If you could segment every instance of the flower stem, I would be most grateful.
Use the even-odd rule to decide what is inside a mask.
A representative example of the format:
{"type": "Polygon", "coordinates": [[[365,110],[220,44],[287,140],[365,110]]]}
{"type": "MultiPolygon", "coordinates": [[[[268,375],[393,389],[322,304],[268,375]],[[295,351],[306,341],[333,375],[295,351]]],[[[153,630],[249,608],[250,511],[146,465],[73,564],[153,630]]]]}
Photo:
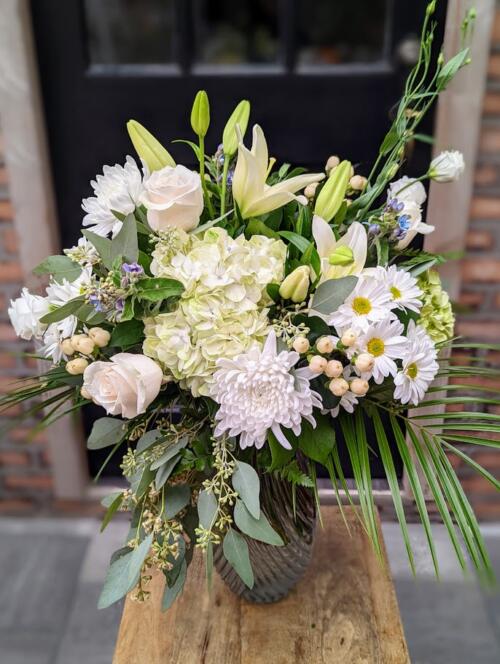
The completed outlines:
{"type": "Polygon", "coordinates": [[[204,137],[200,135],[199,140],[200,157],[199,155],[200,176],[202,187],[209,212],[211,218],[213,218],[215,213],[213,207],[209,194],[206,183],[205,176],[205,152],[204,137]]]}
{"type": "Polygon", "coordinates": [[[221,204],[220,213],[222,217],[225,213],[226,201],[226,194],[227,180],[229,165],[230,160],[228,156],[224,154],[224,160],[222,177],[221,198],[221,204]]]}

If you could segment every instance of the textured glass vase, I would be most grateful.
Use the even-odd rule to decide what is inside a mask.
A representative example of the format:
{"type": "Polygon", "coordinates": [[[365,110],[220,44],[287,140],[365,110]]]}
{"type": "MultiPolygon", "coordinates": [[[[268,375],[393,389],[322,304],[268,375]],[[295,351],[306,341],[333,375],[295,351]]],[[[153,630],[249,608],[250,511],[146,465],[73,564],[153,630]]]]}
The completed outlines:
{"type": "Polygon", "coordinates": [[[311,558],[316,518],[316,511],[313,492],[308,488],[296,487],[296,509],[294,514],[291,484],[267,474],[261,476],[261,489],[260,498],[261,508],[274,528],[278,531],[285,541],[285,545],[278,547],[270,545],[245,537],[249,548],[249,553],[255,581],[253,588],[248,588],[224,557],[221,545],[214,552],[214,562],[216,570],[232,592],[251,602],[262,603],[276,602],[286,596],[302,577],[308,566],[311,558]]]}

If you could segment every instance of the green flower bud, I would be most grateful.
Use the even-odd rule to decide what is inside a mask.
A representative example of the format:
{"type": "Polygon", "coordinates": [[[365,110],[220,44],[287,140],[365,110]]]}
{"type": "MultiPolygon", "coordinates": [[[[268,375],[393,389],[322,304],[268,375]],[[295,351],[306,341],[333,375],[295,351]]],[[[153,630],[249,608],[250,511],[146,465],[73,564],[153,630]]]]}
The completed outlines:
{"type": "Polygon", "coordinates": [[[344,199],[351,175],[351,162],[344,160],[334,169],[317,197],[315,206],[314,213],[326,221],[330,221],[338,211],[344,199]]]}
{"type": "Polygon", "coordinates": [[[144,161],[151,172],[159,170],[167,166],[175,167],[175,162],[169,153],[149,131],[138,122],[134,120],[130,120],[127,124],[127,129],[132,142],[139,157],[144,161]]]}
{"type": "Polygon", "coordinates": [[[248,123],[250,111],[250,102],[247,100],[242,100],[236,107],[227,122],[223,132],[223,151],[226,156],[230,157],[235,154],[238,148],[238,137],[236,131],[236,126],[239,125],[242,137],[245,134],[248,123]]]}
{"type": "Polygon", "coordinates": [[[207,133],[210,122],[210,110],[208,96],[205,90],[200,90],[196,95],[193,103],[190,120],[192,128],[195,134],[200,137],[204,137],[207,133]]]}
{"type": "Polygon", "coordinates": [[[280,286],[279,293],[282,298],[291,300],[296,303],[301,303],[306,299],[308,292],[310,280],[310,270],[309,266],[301,266],[297,268],[286,277],[280,286]]]}
{"type": "Polygon", "coordinates": [[[347,246],[338,246],[334,251],[328,258],[330,265],[341,266],[346,266],[351,265],[354,261],[354,257],[353,252],[351,248],[347,246]]]}
{"type": "Polygon", "coordinates": [[[440,343],[448,340],[453,337],[455,320],[448,294],[442,289],[441,282],[438,272],[434,270],[429,270],[418,277],[418,285],[422,291],[422,301],[423,303],[418,323],[423,326],[434,343],[440,343]]]}

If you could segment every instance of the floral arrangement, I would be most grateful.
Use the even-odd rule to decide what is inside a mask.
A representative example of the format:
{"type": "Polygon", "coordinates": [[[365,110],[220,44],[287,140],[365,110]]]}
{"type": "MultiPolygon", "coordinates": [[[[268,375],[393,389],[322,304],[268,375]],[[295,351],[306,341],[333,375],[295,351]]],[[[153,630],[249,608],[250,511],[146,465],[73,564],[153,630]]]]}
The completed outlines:
{"type": "MultiPolygon", "coordinates": [[[[491,375],[491,369],[451,361],[448,348],[474,349],[453,339],[453,312],[434,267],[445,259],[414,247],[412,241],[435,230],[424,222],[425,180],[444,183],[456,180],[465,168],[460,152],[441,152],[422,175],[396,177],[420,122],[436,98],[469,59],[466,46],[447,62],[441,55],[431,70],[434,2],[428,4],[419,58],[371,172],[364,178],[347,159],[330,156],[324,172],[312,173],[270,160],[264,131],[255,124],[250,149],[245,139],[251,103],[241,100],[227,122],[215,155],[206,153],[205,140],[210,124],[209,99],[203,90],[195,96],[190,122],[198,142],[187,141],[200,165],[197,173],[175,162],[167,150],[137,121],[128,122],[128,131],[141,163],[128,156],[124,165],[106,166],[91,184],[95,195],[83,200],[83,232],[77,245],[43,261],[34,273],[50,276],[44,297],[24,290],[8,311],[18,336],[38,343],[37,356],[50,361],[53,366],[3,400],[3,406],[36,398],[30,412],[43,412],[43,425],[92,401],[107,413],[94,423],[88,448],[124,449],[122,468],[129,487],[107,497],[103,529],[118,510],[131,512],[131,529],[123,548],[114,554],[99,606],[107,606],[132,590],[139,600],[147,597],[151,567],[158,567],[166,577],[164,609],[180,594],[195,546],[204,552],[210,577],[214,547],[222,546],[226,558],[249,587],[253,582],[247,537],[275,546],[287,545],[279,524],[259,507],[260,478],[267,473],[316,492],[317,466],[326,468],[341,507],[344,499],[355,502],[340,463],[339,447],[344,444],[351,461],[360,517],[379,551],[369,460],[370,449],[375,448],[384,466],[412,566],[413,558],[389,435],[402,459],[438,573],[438,565],[421,478],[426,480],[464,570],[467,564],[453,520],[475,567],[486,578],[492,571],[474,515],[447,455],[456,454],[499,488],[499,483],[456,444],[498,445],[490,434],[499,432],[498,417],[480,406],[500,403],[466,381],[469,375],[491,375]],[[432,381],[452,378],[451,397],[432,381]],[[441,420],[424,409],[430,406],[442,408],[441,420]],[[375,428],[376,440],[368,440],[367,421],[375,428]]],[[[470,11],[463,26],[466,33],[473,16],[470,11]]]]}

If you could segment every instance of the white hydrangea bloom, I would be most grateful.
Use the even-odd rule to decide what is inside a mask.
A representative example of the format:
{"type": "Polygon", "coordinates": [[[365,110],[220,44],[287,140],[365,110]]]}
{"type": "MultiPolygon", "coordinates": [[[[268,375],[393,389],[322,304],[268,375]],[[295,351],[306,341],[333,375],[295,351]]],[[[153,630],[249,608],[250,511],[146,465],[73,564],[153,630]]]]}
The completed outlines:
{"type": "Polygon", "coordinates": [[[102,175],[98,174],[95,180],[90,182],[95,195],[82,200],[82,208],[86,213],[83,220],[83,225],[91,227],[90,230],[100,236],[116,235],[121,228],[122,224],[113,213],[113,210],[123,215],[127,215],[133,212],[140,203],[140,198],[143,192],[142,175],[133,157],[127,156],[125,165],[104,166],[102,175]]]}
{"type": "Polygon", "coordinates": [[[300,435],[303,417],[314,426],[313,407],[321,408],[322,403],[319,394],[310,389],[310,372],[308,368],[293,370],[294,365],[299,361],[300,355],[293,351],[278,352],[275,332],[271,330],[262,349],[256,346],[249,351],[232,359],[223,358],[218,360],[211,395],[220,406],[216,414],[217,425],[214,432],[217,437],[227,432],[231,436],[240,435],[240,447],[245,448],[253,445],[259,449],[265,444],[269,430],[286,449],[291,447],[280,427],[290,428],[296,436],[300,435]]]}
{"type": "Polygon", "coordinates": [[[161,363],[167,376],[179,381],[182,387],[191,389],[193,396],[208,395],[217,360],[221,357],[232,358],[250,349],[256,343],[261,346],[269,330],[266,305],[270,302],[265,289],[268,283],[281,281],[283,277],[286,248],[282,242],[259,236],[247,240],[242,236],[234,240],[222,228],[212,228],[201,237],[179,233],[167,233],[157,244],[153,254],[152,270],[155,276],[175,278],[182,282],[185,288],[176,311],[159,315],[145,322],[144,353],[161,363]],[[172,252],[174,245],[177,253],[172,252]]]}
{"type": "Polygon", "coordinates": [[[48,299],[40,296],[31,294],[27,288],[23,288],[20,297],[11,301],[8,310],[8,314],[17,336],[25,340],[29,340],[41,337],[47,326],[41,323],[39,319],[49,312],[50,303],[48,299]]]}
{"type": "Polygon", "coordinates": [[[402,404],[411,403],[416,406],[424,397],[428,388],[439,370],[439,365],[437,361],[437,351],[432,341],[423,328],[411,320],[407,330],[407,343],[403,357],[402,368],[396,375],[394,379],[395,387],[394,398],[400,400],[402,404]]]}

